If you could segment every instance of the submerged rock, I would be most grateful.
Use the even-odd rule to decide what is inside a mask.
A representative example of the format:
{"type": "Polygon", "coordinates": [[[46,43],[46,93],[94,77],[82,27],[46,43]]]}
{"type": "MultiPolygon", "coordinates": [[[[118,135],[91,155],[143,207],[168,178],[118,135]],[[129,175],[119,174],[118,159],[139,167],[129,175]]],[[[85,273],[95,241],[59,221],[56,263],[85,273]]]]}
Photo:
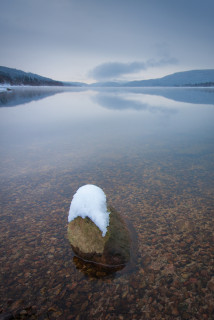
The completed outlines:
{"type": "Polygon", "coordinates": [[[130,257],[130,237],[129,232],[122,218],[116,210],[109,206],[108,211],[110,212],[109,219],[109,225],[106,233],[104,237],[102,236],[102,232],[97,226],[91,219],[87,217],[83,218],[81,217],[77,217],[68,224],[68,238],[75,254],[82,259],[86,260],[107,266],[111,267],[125,265],[129,261],[130,257]]]}

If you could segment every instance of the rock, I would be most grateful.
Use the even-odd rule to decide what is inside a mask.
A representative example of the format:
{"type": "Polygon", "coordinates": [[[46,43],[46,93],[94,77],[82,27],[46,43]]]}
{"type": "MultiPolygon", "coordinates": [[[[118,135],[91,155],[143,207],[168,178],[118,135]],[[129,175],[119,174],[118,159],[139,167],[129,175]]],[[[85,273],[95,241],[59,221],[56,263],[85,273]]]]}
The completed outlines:
{"type": "Polygon", "coordinates": [[[178,311],[177,307],[173,306],[175,307],[172,307],[171,312],[173,316],[178,316],[179,315],[179,311],[178,311]]]}
{"type": "Polygon", "coordinates": [[[122,218],[116,210],[109,206],[110,217],[109,215],[110,220],[107,232],[103,238],[102,233],[98,227],[93,223],[91,219],[87,217],[85,218],[78,217],[71,221],[68,225],[68,238],[75,254],[80,258],[93,262],[110,266],[125,265],[129,261],[130,255],[130,236],[127,228],[122,218]]]}
{"type": "Polygon", "coordinates": [[[214,276],[208,283],[207,287],[213,292],[214,292],[214,276]]]}
{"type": "Polygon", "coordinates": [[[0,320],[10,320],[14,319],[13,314],[9,312],[8,313],[4,313],[0,314],[0,320]]]}
{"type": "Polygon", "coordinates": [[[191,273],[182,273],[181,275],[183,279],[187,280],[191,275],[191,273]]]}
{"type": "Polygon", "coordinates": [[[22,316],[26,316],[28,314],[27,310],[23,309],[25,310],[20,311],[20,315],[22,316]]]}

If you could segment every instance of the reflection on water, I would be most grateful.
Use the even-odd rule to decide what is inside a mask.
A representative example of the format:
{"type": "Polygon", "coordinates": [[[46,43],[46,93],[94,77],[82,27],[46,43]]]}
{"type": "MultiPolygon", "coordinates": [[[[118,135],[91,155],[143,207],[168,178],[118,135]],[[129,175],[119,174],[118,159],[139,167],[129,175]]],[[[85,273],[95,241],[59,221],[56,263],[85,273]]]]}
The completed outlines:
{"type": "MultiPolygon", "coordinates": [[[[46,98],[46,97],[54,95],[58,93],[64,92],[69,89],[69,88],[55,87],[26,87],[22,86],[24,87],[15,87],[9,90],[7,90],[0,92],[0,107],[9,107],[16,106],[24,104],[29,103],[32,101],[35,101],[46,98]]],[[[70,91],[81,91],[81,88],[77,87],[73,88],[71,88],[70,87],[70,91]]]]}
{"type": "MultiPolygon", "coordinates": [[[[145,95],[161,96],[175,101],[196,104],[209,104],[214,105],[214,88],[181,88],[183,87],[175,88],[156,87],[146,88],[130,88],[93,88],[90,89],[100,92],[95,98],[97,102],[105,107],[113,109],[130,109],[140,110],[148,108],[148,104],[141,102],[122,98],[117,96],[118,92],[122,93],[122,95],[129,93],[145,95]],[[105,93],[108,92],[108,95],[105,93]]],[[[82,87],[32,87],[14,87],[12,90],[0,92],[0,107],[11,106],[15,106],[42,99],[49,96],[68,91],[77,92],[86,91],[89,89],[82,87]]]]}
{"type": "Polygon", "coordinates": [[[177,87],[158,87],[151,88],[153,87],[149,88],[133,88],[131,89],[133,93],[154,95],[157,96],[165,97],[165,98],[180,102],[190,103],[197,104],[209,104],[214,105],[214,89],[213,87],[205,88],[197,87],[199,88],[177,87]]]}
{"type": "Polygon", "coordinates": [[[119,89],[80,91],[66,90],[54,95],[46,95],[46,99],[22,100],[17,108],[0,108],[0,143],[1,165],[0,171],[1,205],[0,247],[1,275],[0,293],[2,298],[0,313],[12,312],[17,318],[30,319],[76,319],[79,314],[82,319],[212,319],[213,314],[214,262],[213,242],[214,174],[214,126],[213,89],[185,88],[161,89],[119,89]],[[73,194],[80,186],[88,183],[98,185],[103,189],[112,206],[116,208],[131,226],[135,255],[134,262],[112,275],[103,275],[103,279],[97,279],[96,274],[90,273],[90,266],[74,258],[67,237],[67,215],[73,194]]]}
{"type": "Polygon", "coordinates": [[[86,261],[76,256],[74,256],[73,259],[73,261],[77,269],[84,273],[85,276],[88,277],[102,279],[109,277],[113,277],[116,272],[122,270],[125,266],[126,265],[116,266],[112,266],[97,264],[93,262],[89,261],[86,261]]]}
{"type": "Polygon", "coordinates": [[[36,101],[47,97],[63,91],[59,88],[61,87],[54,88],[50,87],[44,88],[40,88],[36,87],[36,88],[29,87],[25,88],[26,87],[22,87],[14,89],[13,89],[9,91],[5,91],[0,93],[0,105],[1,107],[10,106],[10,107],[20,105],[31,102],[32,101],[36,101]]]}
{"type": "Polygon", "coordinates": [[[104,92],[100,92],[94,97],[94,101],[105,108],[109,109],[118,110],[133,110],[140,111],[159,112],[171,114],[176,112],[176,110],[172,108],[167,108],[158,106],[154,106],[149,102],[146,101],[127,98],[128,97],[124,98],[120,93],[120,95],[113,93],[107,94],[104,92]]]}

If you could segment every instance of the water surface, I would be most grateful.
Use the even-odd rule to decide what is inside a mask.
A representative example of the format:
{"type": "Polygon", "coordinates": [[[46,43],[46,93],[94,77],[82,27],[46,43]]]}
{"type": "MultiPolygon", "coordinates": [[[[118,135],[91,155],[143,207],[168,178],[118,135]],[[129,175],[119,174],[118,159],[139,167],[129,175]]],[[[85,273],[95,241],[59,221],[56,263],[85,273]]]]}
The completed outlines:
{"type": "Polygon", "coordinates": [[[1,165],[0,172],[1,206],[0,246],[2,312],[13,312],[18,317],[21,311],[26,319],[79,319],[132,319],[212,319],[213,308],[214,268],[213,235],[214,143],[214,88],[139,88],[86,90],[74,88],[18,88],[10,92],[0,93],[0,143],[1,165]],[[87,268],[76,263],[67,238],[67,218],[70,202],[75,191],[82,185],[88,183],[96,184],[105,191],[109,203],[118,210],[131,227],[134,249],[134,259],[125,269],[103,279],[87,276],[87,268]]]}

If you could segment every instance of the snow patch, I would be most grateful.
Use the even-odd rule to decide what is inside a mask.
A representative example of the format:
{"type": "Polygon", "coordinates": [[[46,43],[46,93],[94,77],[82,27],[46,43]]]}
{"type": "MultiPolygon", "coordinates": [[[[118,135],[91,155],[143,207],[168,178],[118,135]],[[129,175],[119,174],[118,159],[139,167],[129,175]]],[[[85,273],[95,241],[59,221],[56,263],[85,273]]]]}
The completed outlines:
{"type": "Polygon", "coordinates": [[[0,92],[6,92],[7,90],[7,88],[1,85],[0,86],[0,92]]]}
{"type": "Polygon", "coordinates": [[[83,186],[78,189],[76,193],[75,193],[71,202],[68,218],[68,222],[70,222],[79,216],[83,218],[88,217],[94,222],[101,231],[103,238],[107,232],[107,228],[109,224],[109,213],[107,210],[106,196],[102,189],[94,185],[89,184],[83,186]]]}

